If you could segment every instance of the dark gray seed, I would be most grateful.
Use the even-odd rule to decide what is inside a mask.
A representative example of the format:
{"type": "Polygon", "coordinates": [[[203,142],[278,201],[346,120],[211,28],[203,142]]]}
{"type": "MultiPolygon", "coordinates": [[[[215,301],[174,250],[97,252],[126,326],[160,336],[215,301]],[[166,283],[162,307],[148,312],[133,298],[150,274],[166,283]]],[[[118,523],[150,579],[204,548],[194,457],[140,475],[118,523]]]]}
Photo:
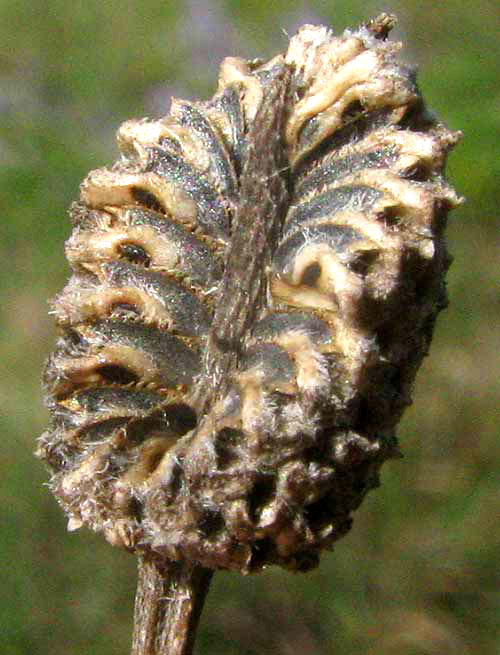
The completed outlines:
{"type": "Polygon", "coordinates": [[[225,112],[229,119],[229,123],[231,130],[231,138],[232,154],[237,175],[241,174],[241,169],[246,147],[246,142],[244,134],[244,123],[239,94],[232,85],[224,90],[222,94],[218,96],[214,105],[221,108],[225,112]]]}
{"type": "Polygon", "coordinates": [[[383,195],[381,191],[365,186],[342,186],[325,192],[291,208],[286,219],[284,234],[289,235],[306,224],[321,219],[333,218],[334,214],[341,211],[348,210],[363,212],[368,212],[383,195]]]}
{"type": "Polygon", "coordinates": [[[348,226],[340,225],[323,224],[310,227],[294,234],[281,243],[273,258],[273,269],[278,273],[287,273],[291,271],[295,258],[302,248],[308,245],[321,243],[328,244],[334,253],[339,254],[346,251],[349,246],[356,241],[364,238],[360,232],[348,226]]]}
{"type": "Polygon", "coordinates": [[[189,128],[201,139],[210,156],[210,165],[213,171],[221,192],[231,197],[235,196],[237,189],[237,185],[233,166],[219,134],[215,132],[214,128],[203,114],[197,107],[190,103],[182,103],[179,108],[180,112],[178,119],[180,124],[189,128]]]}
{"type": "Polygon", "coordinates": [[[179,156],[159,148],[148,148],[149,160],[146,172],[155,172],[163,178],[172,182],[185,191],[194,201],[197,207],[197,222],[210,234],[223,238],[227,238],[229,234],[229,222],[226,209],[222,203],[220,194],[216,190],[200,172],[196,170],[179,156]]]}
{"type": "Polygon", "coordinates": [[[198,354],[188,347],[178,338],[153,327],[132,323],[104,320],[95,324],[90,328],[88,338],[93,340],[92,351],[108,343],[119,344],[133,348],[151,358],[156,363],[162,382],[171,385],[192,383],[193,379],[200,371],[200,362],[198,354]]]}
{"type": "Polygon", "coordinates": [[[150,227],[161,237],[176,244],[179,254],[178,270],[187,273],[194,282],[209,288],[220,280],[222,273],[222,267],[216,256],[196,237],[168,218],[142,208],[128,210],[131,227],[144,225],[150,227]]]}
{"type": "Polygon", "coordinates": [[[272,344],[260,344],[248,349],[242,361],[241,366],[242,370],[245,370],[257,367],[264,373],[264,383],[293,382],[296,374],[294,364],[285,350],[279,346],[272,344]]]}
{"type": "Polygon", "coordinates": [[[326,323],[314,316],[301,312],[296,312],[290,311],[270,314],[255,325],[252,331],[252,337],[258,341],[264,341],[294,332],[300,332],[308,335],[315,345],[326,345],[332,341],[332,335],[330,330],[326,323]]]}
{"type": "Polygon", "coordinates": [[[107,281],[113,288],[130,287],[144,290],[152,297],[160,301],[173,323],[173,327],[186,336],[203,336],[207,334],[210,326],[210,317],[205,307],[195,295],[180,284],[161,273],[136,268],[124,262],[113,262],[103,267],[107,281]]]}
{"type": "Polygon", "coordinates": [[[338,159],[333,158],[322,164],[316,167],[296,185],[295,196],[300,197],[313,192],[317,193],[323,188],[340,180],[344,177],[364,169],[383,168],[389,167],[393,164],[395,157],[395,152],[394,148],[385,148],[362,154],[354,154],[338,159]]]}

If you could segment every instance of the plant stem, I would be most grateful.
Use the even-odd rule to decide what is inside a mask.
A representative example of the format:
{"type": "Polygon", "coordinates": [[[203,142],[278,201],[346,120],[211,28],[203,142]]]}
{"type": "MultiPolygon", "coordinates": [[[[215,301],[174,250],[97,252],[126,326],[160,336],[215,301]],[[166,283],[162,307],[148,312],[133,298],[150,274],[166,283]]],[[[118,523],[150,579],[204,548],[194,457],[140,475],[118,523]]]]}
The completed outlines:
{"type": "Polygon", "coordinates": [[[138,571],[138,579],[134,617],[134,626],[131,655],[191,655],[195,639],[197,627],[206,595],[208,591],[213,571],[188,562],[160,562],[148,556],[139,556],[138,571]]]}

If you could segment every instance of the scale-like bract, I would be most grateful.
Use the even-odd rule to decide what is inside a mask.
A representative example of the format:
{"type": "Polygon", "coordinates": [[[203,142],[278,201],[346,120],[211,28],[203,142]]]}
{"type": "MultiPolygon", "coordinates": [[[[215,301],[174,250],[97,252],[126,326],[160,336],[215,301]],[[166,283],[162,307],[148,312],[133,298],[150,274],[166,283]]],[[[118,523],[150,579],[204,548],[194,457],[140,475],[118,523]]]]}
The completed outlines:
{"type": "Polygon", "coordinates": [[[449,263],[443,236],[447,213],[459,200],[443,179],[444,157],[458,138],[426,112],[411,70],[396,59],[399,45],[385,40],[393,19],[383,15],[371,23],[337,37],[324,27],[305,26],[291,39],[288,52],[266,63],[227,58],[222,64],[218,91],[210,102],[175,101],[167,118],[125,122],[117,136],[123,158],[113,167],[92,172],[82,185],[80,200],[71,209],[74,229],[65,249],[74,274],[52,306],[61,333],[44,375],[53,424],[40,440],[39,453],[52,466],[52,490],[68,515],[70,530],[84,524],[103,533],[111,543],[172,559],[189,559],[208,567],[254,571],[271,562],[303,571],[317,564],[319,552],[349,531],[352,513],[376,482],[382,461],[396,454],[395,426],[409,401],[413,378],[429,346],[436,314],[447,304],[443,278],[449,263]]]}

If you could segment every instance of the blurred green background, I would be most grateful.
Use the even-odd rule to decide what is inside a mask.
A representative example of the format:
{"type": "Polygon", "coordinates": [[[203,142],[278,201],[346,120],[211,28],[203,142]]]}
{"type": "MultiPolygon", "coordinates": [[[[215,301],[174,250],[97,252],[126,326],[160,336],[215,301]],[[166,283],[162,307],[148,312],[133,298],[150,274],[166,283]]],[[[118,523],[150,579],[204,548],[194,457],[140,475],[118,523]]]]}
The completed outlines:
{"type": "Polygon", "coordinates": [[[206,655],[444,655],[498,654],[500,542],[498,504],[500,443],[496,426],[498,346],[493,337],[499,314],[495,280],[495,243],[498,235],[500,106],[498,40],[500,25],[497,3],[479,0],[475,3],[415,1],[373,2],[348,1],[299,3],[225,0],[159,2],[3,0],[0,4],[0,280],[2,297],[0,359],[2,529],[0,533],[0,651],[5,655],[115,655],[128,653],[135,582],[135,558],[107,545],[102,538],[85,531],[67,534],[64,518],[45,486],[47,472],[32,456],[35,438],[48,422],[39,387],[40,370],[55,338],[45,300],[61,289],[68,274],[62,248],[70,230],[66,209],[78,193],[78,185],[89,170],[114,161],[114,131],[125,118],[167,114],[171,95],[206,98],[214,92],[219,61],[226,55],[267,56],[286,48],[287,35],[304,22],[327,22],[339,31],[389,9],[400,17],[394,37],[405,41],[404,58],[420,66],[419,82],[430,107],[453,129],[462,129],[466,136],[449,160],[449,177],[468,202],[451,215],[448,235],[455,261],[449,273],[450,308],[440,317],[430,356],[418,376],[414,406],[407,412],[399,433],[405,459],[385,465],[382,487],[365,500],[350,535],[324,556],[320,568],[305,576],[274,570],[249,578],[223,573],[217,575],[203,617],[197,652],[206,655]]]}

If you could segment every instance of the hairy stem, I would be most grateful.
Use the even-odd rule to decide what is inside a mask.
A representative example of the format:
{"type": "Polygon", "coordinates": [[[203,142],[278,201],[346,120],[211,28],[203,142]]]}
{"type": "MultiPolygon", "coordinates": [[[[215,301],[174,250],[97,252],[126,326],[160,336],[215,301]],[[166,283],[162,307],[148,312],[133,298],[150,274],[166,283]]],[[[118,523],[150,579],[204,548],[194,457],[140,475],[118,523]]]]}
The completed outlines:
{"type": "Polygon", "coordinates": [[[131,655],[191,655],[193,648],[198,624],[206,595],[208,591],[213,571],[188,562],[170,562],[162,563],[145,556],[140,556],[138,568],[138,581],[134,617],[134,628],[131,655]]]}

